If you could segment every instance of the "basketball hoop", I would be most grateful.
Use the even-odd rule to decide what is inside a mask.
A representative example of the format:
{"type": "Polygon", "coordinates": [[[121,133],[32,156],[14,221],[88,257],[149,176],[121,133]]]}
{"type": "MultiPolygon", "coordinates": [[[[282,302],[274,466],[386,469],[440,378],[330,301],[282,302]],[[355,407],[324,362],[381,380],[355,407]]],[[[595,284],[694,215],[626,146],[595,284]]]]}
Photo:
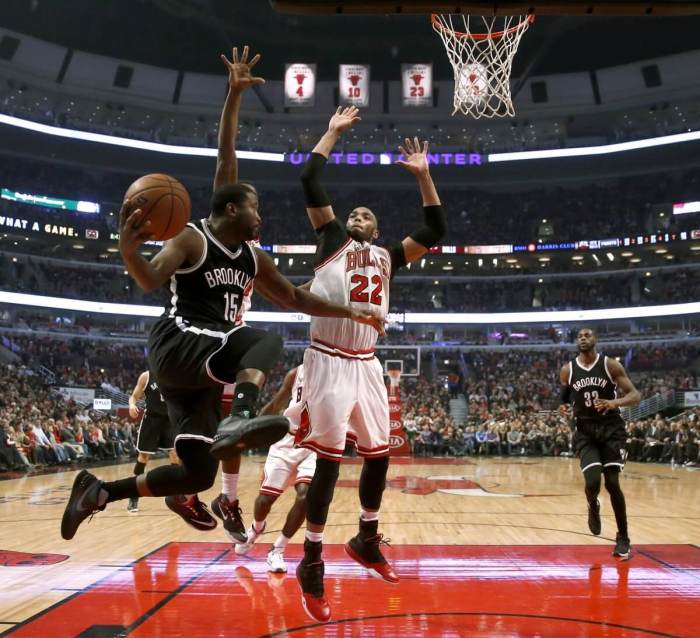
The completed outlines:
{"type": "Polygon", "coordinates": [[[397,394],[400,380],[402,374],[400,369],[387,369],[386,373],[389,379],[390,393],[392,395],[397,394]]]}
{"type": "Polygon", "coordinates": [[[523,16],[478,16],[443,14],[431,14],[432,25],[443,41],[454,72],[455,86],[453,116],[458,112],[478,118],[483,117],[490,118],[514,115],[510,86],[512,62],[522,36],[534,20],[534,13],[523,16]]]}

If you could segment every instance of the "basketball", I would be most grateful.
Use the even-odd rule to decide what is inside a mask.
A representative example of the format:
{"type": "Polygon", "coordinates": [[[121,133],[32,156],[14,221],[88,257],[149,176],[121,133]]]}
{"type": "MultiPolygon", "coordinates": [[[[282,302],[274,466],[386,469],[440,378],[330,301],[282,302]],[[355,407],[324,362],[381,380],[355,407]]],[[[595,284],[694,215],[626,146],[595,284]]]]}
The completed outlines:
{"type": "Polygon", "coordinates": [[[143,211],[143,223],[150,220],[153,239],[160,240],[166,240],[176,236],[183,230],[190,218],[191,204],[189,194],[183,185],[175,178],[162,174],[148,174],[134,181],[127,190],[125,195],[135,206],[143,211]]]}

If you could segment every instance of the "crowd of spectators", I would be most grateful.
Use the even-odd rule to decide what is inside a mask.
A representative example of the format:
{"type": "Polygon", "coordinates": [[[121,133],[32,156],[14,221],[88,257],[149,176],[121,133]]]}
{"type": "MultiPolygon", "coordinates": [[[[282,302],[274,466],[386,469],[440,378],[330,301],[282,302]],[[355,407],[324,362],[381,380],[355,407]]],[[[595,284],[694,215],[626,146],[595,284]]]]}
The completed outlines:
{"type": "Polygon", "coordinates": [[[64,398],[24,366],[2,366],[0,370],[0,383],[4,389],[0,396],[0,471],[29,471],[46,466],[55,466],[88,463],[98,461],[123,461],[135,455],[136,426],[130,420],[83,409],[72,400],[64,398]]]}
{"type": "MultiPolygon", "coordinates": [[[[449,218],[448,232],[443,244],[480,244],[529,243],[539,239],[558,242],[634,236],[659,232],[677,232],[698,227],[697,215],[673,216],[669,208],[664,218],[659,218],[659,204],[700,199],[700,169],[689,169],[683,172],[655,174],[653,180],[646,175],[617,177],[604,182],[580,183],[564,186],[535,186],[528,189],[462,190],[443,185],[440,194],[449,218]]],[[[116,209],[127,187],[139,175],[109,172],[94,167],[84,168],[19,158],[7,164],[2,186],[17,191],[98,202],[104,206],[100,214],[84,214],[0,201],[0,216],[38,218],[42,223],[65,224],[79,228],[82,238],[86,229],[100,230],[100,241],[117,229],[116,209]]],[[[405,190],[388,188],[382,184],[360,188],[331,182],[328,189],[337,214],[343,218],[357,205],[366,205],[376,212],[380,221],[380,236],[386,229],[389,241],[399,239],[422,219],[420,201],[415,189],[405,190]]],[[[308,223],[289,223],[290,219],[304,221],[301,187],[270,187],[263,179],[258,185],[264,244],[315,243],[314,233],[308,223]]],[[[208,215],[211,182],[184,180],[192,198],[194,219],[208,215]]]]}

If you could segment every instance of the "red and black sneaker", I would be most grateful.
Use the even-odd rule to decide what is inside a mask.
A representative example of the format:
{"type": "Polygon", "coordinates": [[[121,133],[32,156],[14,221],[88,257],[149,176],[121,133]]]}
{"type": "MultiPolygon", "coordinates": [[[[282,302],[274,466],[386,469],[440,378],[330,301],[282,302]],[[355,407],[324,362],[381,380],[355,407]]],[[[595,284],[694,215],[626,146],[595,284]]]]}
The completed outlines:
{"type": "Polygon", "coordinates": [[[201,531],[209,531],[217,527],[217,522],[205,504],[200,501],[197,495],[193,495],[189,497],[182,495],[173,495],[165,498],[165,502],[168,508],[177,514],[188,524],[194,528],[201,531]]]}
{"type": "Polygon", "coordinates": [[[324,563],[320,558],[314,562],[306,563],[304,558],[298,565],[296,571],[296,576],[302,591],[302,606],[309,617],[313,620],[324,623],[329,621],[331,613],[330,607],[324,593],[323,577],[324,575],[324,563]]]}
{"type": "Polygon", "coordinates": [[[233,501],[229,501],[226,495],[222,493],[217,496],[211,503],[211,508],[214,514],[222,520],[225,531],[229,538],[236,544],[245,544],[248,540],[247,533],[242,518],[242,513],[238,500],[233,501]]]}
{"type": "Polygon", "coordinates": [[[90,517],[97,511],[105,510],[105,505],[100,503],[100,492],[104,483],[85,470],[81,470],[77,475],[74,481],[69,499],[62,518],[61,527],[61,534],[64,539],[69,540],[73,538],[79,526],[86,518],[90,517]]]}
{"type": "Polygon", "coordinates": [[[359,533],[345,544],[345,551],[350,557],[369,571],[372,576],[386,581],[393,584],[398,583],[399,579],[392,567],[381,553],[380,545],[389,545],[389,539],[384,539],[382,534],[377,533],[378,522],[373,520],[372,524],[361,520],[359,533]]]}

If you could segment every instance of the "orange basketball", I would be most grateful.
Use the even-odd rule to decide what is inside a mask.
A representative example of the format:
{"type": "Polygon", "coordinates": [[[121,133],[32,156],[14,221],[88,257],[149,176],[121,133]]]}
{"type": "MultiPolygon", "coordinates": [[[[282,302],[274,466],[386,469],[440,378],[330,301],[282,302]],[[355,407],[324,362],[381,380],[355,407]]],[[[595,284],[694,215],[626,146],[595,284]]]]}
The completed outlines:
{"type": "Polygon", "coordinates": [[[150,229],[153,235],[153,239],[162,240],[170,239],[178,234],[183,230],[190,218],[191,208],[190,196],[184,186],[177,180],[167,175],[161,174],[148,174],[134,181],[127,190],[125,195],[135,206],[143,211],[143,224],[147,219],[151,224],[150,229]]]}

